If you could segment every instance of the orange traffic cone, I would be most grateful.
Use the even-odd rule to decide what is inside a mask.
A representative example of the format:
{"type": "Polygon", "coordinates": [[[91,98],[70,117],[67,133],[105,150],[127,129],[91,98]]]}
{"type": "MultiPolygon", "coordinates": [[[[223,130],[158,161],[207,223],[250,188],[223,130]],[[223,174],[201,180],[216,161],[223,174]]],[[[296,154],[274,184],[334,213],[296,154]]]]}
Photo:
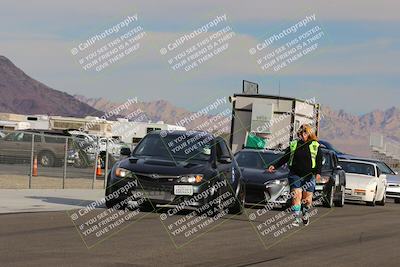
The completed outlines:
{"type": "Polygon", "coordinates": [[[38,176],[38,163],[37,156],[35,156],[34,159],[33,165],[32,176],[38,176]]]}
{"type": "Polygon", "coordinates": [[[96,176],[102,176],[101,162],[99,157],[98,156],[97,161],[96,176]]]}

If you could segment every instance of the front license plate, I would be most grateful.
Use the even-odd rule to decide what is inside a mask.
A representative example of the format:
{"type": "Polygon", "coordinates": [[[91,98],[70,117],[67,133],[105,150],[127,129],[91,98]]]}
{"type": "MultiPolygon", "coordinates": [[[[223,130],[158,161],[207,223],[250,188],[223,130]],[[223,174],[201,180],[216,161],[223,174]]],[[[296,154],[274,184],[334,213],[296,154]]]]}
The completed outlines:
{"type": "Polygon", "coordinates": [[[190,185],[175,185],[174,188],[174,195],[193,195],[193,187],[190,185]]]}

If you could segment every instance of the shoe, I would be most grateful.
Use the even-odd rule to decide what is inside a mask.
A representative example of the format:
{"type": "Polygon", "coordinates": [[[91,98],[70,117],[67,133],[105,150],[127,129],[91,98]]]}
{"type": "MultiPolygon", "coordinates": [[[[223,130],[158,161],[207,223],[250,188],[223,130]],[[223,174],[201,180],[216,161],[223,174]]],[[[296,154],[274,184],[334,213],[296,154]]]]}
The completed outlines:
{"type": "Polygon", "coordinates": [[[309,225],[309,217],[308,210],[303,210],[303,214],[302,219],[303,225],[305,226],[309,225]]]}
{"type": "Polygon", "coordinates": [[[295,217],[295,219],[292,223],[291,225],[295,227],[299,227],[301,222],[301,219],[297,217],[296,219],[295,217]]]}

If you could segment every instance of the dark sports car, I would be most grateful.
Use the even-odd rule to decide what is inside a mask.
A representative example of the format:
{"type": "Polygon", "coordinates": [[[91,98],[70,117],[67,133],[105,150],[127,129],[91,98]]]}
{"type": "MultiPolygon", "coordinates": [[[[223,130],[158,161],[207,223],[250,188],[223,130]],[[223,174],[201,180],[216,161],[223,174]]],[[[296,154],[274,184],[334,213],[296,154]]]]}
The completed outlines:
{"type": "MultiPolygon", "coordinates": [[[[130,156],[117,162],[113,167],[108,176],[106,194],[106,206],[110,208],[120,203],[133,196],[140,195],[144,196],[147,204],[151,203],[153,207],[160,207],[171,208],[178,207],[182,209],[198,209],[212,201],[215,205],[216,200],[221,201],[223,196],[231,195],[232,198],[227,206],[230,213],[237,214],[243,212],[244,198],[244,184],[240,170],[231,152],[223,138],[214,136],[208,132],[186,131],[165,132],[155,131],[146,135],[135,148],[132,153],[129,148],[121,148],[121,154],[130,156]],[[124,194],[119,194],[122,188],[127,188],[127,184],[132,186],[128,191],[124,190],[124,194]]],[[[217,203],[219,209],[221,203],[217,203]]]]}
{"type": "Polygon", "coordinates": [[[241,169],[246,185],[246,197],[245,202],[249,205],[263,205],[270,203],[285,206],[290,205],[290,200],[287,196],[290,191],[288,180],[289,170],[287,166],[283,166],[273,173],[269,173],[265,170],[271,165],[278,161],[283,154],[282,152],[277,152],[269,150],[244,149],[236,153],[235,157],[241,169]]]}
{"type": "MultiPolygon", "coordinates": [[[[290,206],[291,200],[289,196],[290,192],[290,186],[288,181],[289,171],[288,167],[284,165],[273,173],[268,173],[265,169],[279,160],[283,153],[269,150],[244,149],[236,153],[235,157],[241,169],[246,185],[246,197],[245,202],[249,205],[264,205],[270,203],[284,207],[290,206]]],[[[321,176],[321,180],[317,182],[315,191],[320,193],[323,197],[323,205],[330,208],[334,206],[342,207],[344,204],[345,180],[345,173],[338,165],[338,161],[335,152],[322,148],[323,158],[323,166],[321,176]]]]}

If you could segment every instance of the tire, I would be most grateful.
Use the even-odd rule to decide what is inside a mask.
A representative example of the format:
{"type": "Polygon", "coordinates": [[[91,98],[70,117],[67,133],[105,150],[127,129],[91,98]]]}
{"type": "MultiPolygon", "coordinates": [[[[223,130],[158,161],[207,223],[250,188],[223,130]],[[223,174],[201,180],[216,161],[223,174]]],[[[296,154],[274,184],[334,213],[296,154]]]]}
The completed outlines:
{"type": "Polygon", "coordinates": [[[53,167],[55,164],[55,157],[53,153],[49,151],[44,151],[39,153],[38,161],[39,161],[41,166],[46,167],[53,167]]]}
{"type": "Polygon", "coordinates": [[[113,199],[115,198],[108,199],[107,196],[112,195],[113,191],[111,185],[111,176],[110,174],[107,178],[107,182],[106,186],[105,195],[106,198],[105,205],[108,209],[112,208],[116,205],[122,201],[123,200],[117,199],[113,199]]]}
{"type": "Polygon", "coordinates": [[[345,192],[345,188],[342,184],[341,186],[341,188],[340,195],[341,195],[339,200],[335,201],[335,203],[334,203],[336,207],[342,207],[344,206],[345,192]]]}
{"type": "Polygon", "coordinates": [[[386,200],[386,190],[383,194],[382,200],[376,202],[377,205],[381,206],[385,206],[386,200]]]}
{"type": "Polygon", "coordinates": [[[367,207],[368,206],[372,206],[372,207],[376,205],[376,192],[372,201],[366,202],[367,207]]]}
{"type": "Polygon", "coordinates": [[[235,197],[235,201],[233,206],[229,208],[229,213],[232,214],[240,215],[243,213],[245,202],[245,193],[243,189],[241,188],[237,197],[235,197]]]}
{"type": "Polygon", "coordinates": [[[106,198],[106,200],[105,204],[108,209],[112,208],[119,203],[119,201],[114,199],[108,200],[106,198]]]}
{"type": "Polygon", "coordinates": [[[394,202],[399,204],[400,202],[400,198],[396,198],[395,197],[394,202]]]}
{"type": "Polygon", "coordinates": [[[82,153],[78,153],[78,157],[74,160],[73,166],[76,168],[85,168],[89,167],[90,164],[89,163],[87,157],[85,157],[82,153]]]}
{"type": "Polygon", "coordinates": [[[323,200],[323,206],[327,208],[332,208],[334,205],[334,187],[332,186],[327,195],[323,200]],[[327,198],[329,199],[326,199],[327,198]]]}

